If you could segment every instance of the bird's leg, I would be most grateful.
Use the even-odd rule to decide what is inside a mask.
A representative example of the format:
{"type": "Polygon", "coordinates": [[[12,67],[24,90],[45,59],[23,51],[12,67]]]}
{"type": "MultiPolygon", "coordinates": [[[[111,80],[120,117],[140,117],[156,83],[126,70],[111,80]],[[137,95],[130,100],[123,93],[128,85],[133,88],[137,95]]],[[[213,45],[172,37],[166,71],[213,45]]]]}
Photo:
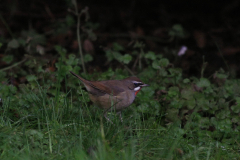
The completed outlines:
{"type": "Polygon", "coordinates": [[[117,114],[118,114],[121,121],[122,123],[123,121],[121,114],[121,111],[117,112],[117,114]]]}
{"type": "Polygon", "coordinates": [[[105,111],[104,116],[107,120],[108,121],[113,124],[113,123],[107,116],[107,111],[105,111]]]}

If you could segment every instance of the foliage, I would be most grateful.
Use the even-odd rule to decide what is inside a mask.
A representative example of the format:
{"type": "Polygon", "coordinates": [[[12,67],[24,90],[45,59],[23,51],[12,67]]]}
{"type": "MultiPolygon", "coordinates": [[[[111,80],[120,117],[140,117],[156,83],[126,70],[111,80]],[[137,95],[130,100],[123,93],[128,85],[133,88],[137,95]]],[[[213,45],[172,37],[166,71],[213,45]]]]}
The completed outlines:
{"type": "MultiPolygon", "coordinates": [[[[200,157],[207,157],[209,149],[213,150],[210,156],[214,158],[216,154],[221,155],[236,156],[233,151],[238,150],[240,146],[235,142],[239,141],[239,89],[239,80],[227,79],[227,74],[222,70],[216,72],[214,77],[211,81],[205,78],[198,79],[194,77],[187,79],[182,78],[181,69],[172,67],[169,61],[165,58],[150,51],[143,54],[147,66],[139,75],[140,79],[152,86],[143,89],[138,95],[134,104],[124,112],[124,123],[122,124],[117,118],[111,117],[116,125],[111,125],[101,117],[101,110],[94,107],[89,107],[89,100],[86,92],[81,89],[76,89],[79,83],[77,79],[72,76],[67,76],[69,69],[77,73],[82,69],[79,67],[79,59],[73,54],[67,54],[66,50],[56,45],[56,50],[60,56],[56,64],[57,72],[46,72],[37,65],[31,67],[39,76],[26,74],[26,80],[29,82],[25,85],[20,85],[18,89],[12,85],[1,84],[1,143],[2,160],[9,156],[14,157],[19,156],[24,158],[34,157],[39,159],[48,157],[49,154],[54,157],[83,158],[97,157],[100,159],[109,159],[114,157],[118,159],[150,159],[154,157],[170,158],[177,157],[183,157],[188,158],[196,156],[196,154],[200,157]],[[163,148],[156,152],[155,148],[163,148]],[[128,129],[124,128],[128,125],[128,129]]],[[[118,76],[125,73],[120,69],[113,71],[111,69],[99,75],[98,79],[109,79],[114,76],[118,76]]],[[[30,62],[23,64],[32,66],[30,62]]],[[[96,75],[88,76],[88,80],[96,75]]]]}
{"type": "MultiPolygon", "coordinates": [[[[123,111],[124,122],[122,124],[115,114],[109,115],[115,125],[110,124],[103,118],[101,110],[93,106],[89,99],[87,92],[83,90],[84,86],[79,87],[80,82],[68,72],[82,73],[80,65],[82,62],[75,53],[68,53],[66,49],[60,46],[54,46],[57,56],[50,61],[35,55],[43,53],[38,51],[36,46],[46,44],[46,37],[33,30],[30,31],[22,31],[20,37],[14,38],[3,44],[6,48],[4,57],[0,60],[8,65],[16,63],[15,54],[27,53],[25,60],[17,67],[13,66],[10,72],[0,69],[0,159],[34,159],[128,159],[239,159],[240,102],[240,81],[229,77],[228,73],[221,69],[215,72],[211,79],[203,77],[199,78],[195,77],[183,78],[181,69],[176,67],[166,58],[162,54],[151,51],[145,52],[145,44],[136,40],[132,48],[128,49],[117,43],[112,43],[112,47],[108,48],[105,53],[108,63],[118,63],[125,67],[111,68],[101,73],[81,74],[87,79],[94,80],[121,79],[128,76],[133,70],[143,82],[150,84],[150,87],[143,88],[138,94],[134,103],[127,109],[123,111]],[[16,84],[15,79],[23,83],[16,84]],[[25,39],[32,36],[30,40],[25,39]]],[[[99,26],[89,22],[84,25],[85,36],[93,41],[96,37],[92,30],[99,26]]],[[[180,25],[174,25],[169,31],[169,35],[178,38],[184,38],[185,32],[180,25]]],[[[62,28],[72,25],[74,21],[71,16],[66,18],[66,23],[62,24],[62,28]]],[[[95,58],[88,52],[83,59],[85,63],[91,62],[95,58]]]]}

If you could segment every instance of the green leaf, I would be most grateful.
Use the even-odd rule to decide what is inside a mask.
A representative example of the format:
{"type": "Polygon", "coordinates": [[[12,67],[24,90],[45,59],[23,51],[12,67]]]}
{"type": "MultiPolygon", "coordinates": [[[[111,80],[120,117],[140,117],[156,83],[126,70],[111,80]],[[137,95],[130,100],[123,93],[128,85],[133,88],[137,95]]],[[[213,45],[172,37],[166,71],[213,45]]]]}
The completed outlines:
{"type": "Polygon", "coordinates": [[[221,79],[225,79],[229,76],[227,74],[219,73],[217,73],[216,76],[217,78],[221,79]]]}
{"type": "Polygon", "coordinates": [[[74,74],[75,73],[78,73],[79,72],[81,68],[79,66],[75,66],[73,69],[74,74]]]}
{"type": "Polygon", "coordinates": [[[154,69],[160,69],[162,67],[167,67],[169,63],[169,60],[165,58],[160,59],[158,62],[157,60],[153,61],[152,66],[154,69]]]}
{"type": "Polygon", "coordinates": [[[13,60],[13,56],[11,55],[7,55],[3,57],[2,60],[3,61],[7,63],[8,64],[10,64],[13,60]]]}
{"type": "Polygon", "coordinates": [[[230,119],[226,119],[219,121],[217,126],[214,126],[221,131],[222,131],[226,132],[230,130],[231,128],[232,123],[230,119]]]}
{"type": "Polygon", "coordinates": [[[147,77],[156,76],[156,71],[150,67],[146,68],[143,70],[142,71],[140,74],[142,77],[147,77]]]}
{"type": "Polygon", "coordinates": [[[188,100],[193,98],[193,95],[195,91],[191,88],[185,88],[187,89],[183,89],[181,92],[181,97],[188,100]]]}
{"type": "Polygon", "coordinates": [[[239,123],[240,121],[240,117],[237,115],[235,115],[230,118],[232,118],[232,122],[235,123],[239,123]]]}
{"type": "Polygon", "coordinates": [[[37,80],[37,77],[34,75],[29,75],[27,76],[26,77],[26,78],[29,82],[37,80]]]}
{"type": "Polygon", "coordinates": [[[193,109],[196,105],[196,100],[194,99],[189,99],[191,100],[187,100],[185,101],[185,105],[186,105],[188,109],[193,109]]]}
{"type": "Polygon", "coordinates": [[[183,32],[183,28],[180,24],[177,24],[173,25],[172,29],[176,31],[177,32],[183,32]]]}
{"type": "Polygon", "coordinates": [[[165,58],[163,58],[159,60],[159,65],[162,67],[167,67],[169,63],[169,60],[165,58]]]}
{"type": "Polygon", "coordinates": [[[197,101],[197,105],[203,109],[205,111],[209,110],[209,101],[205,99],[198,99],[197,101]]]}
{"type": "Polygon", "coordinates": [[[73,69],[71,65],[64,65],[60,62],[59,62],[55,64],[56,68],[58,68],[58,73],[56,73],[56,75],[61,77],[62,78],[66,76],[69,72],[69,71],[73,71],[71,70],[73,69]]]}
{"type": "Polygon", "coordinates": [[[201,78],[200,81],[199,81],[195,84],[199,87],[209,87],[211,84],[209,80],[205,78],[201,78]]]}
{"type": "Polygon", "coordinates": [[[220,119],[224,119],[230,116],[231,113],[230,112],[228,109],[223,109],[225,110],[222,110],[217,113],[216,114],[216,118],[220,119]]]}
{"type": "Polygon", "coordinates": [[[102,73],[101,76],[102,79],[109,79],[109,77],[111,77],[115,75],[116,73],[113,71],[111,67],[108,69],[108,71],[102,73]]]}
{"type": "Polygon", "coordinates": [[[119,44],[115,42],[114,44],[113,42],[113,50],[118,51],[124,51],[124,48],[119,44]]]}
{"type": "Polygon", "coordinates": [[[133,47],[134,48],[144,48],[145,46],[146,45],[142,42],[136,41],[133,47]]]}
{"type": "Polygon", "coordinates": [[[15,86],[11,85],[9,87],[10,92],[15,94],[17,92],[17,88],[15,86]]]}
{"type": "Polygon", "coordinates": [[[2,82],[6,80],[5,78],[7,74],[6,72],[2,71],[0,71],[0,82],[2,82]]]}
{"type": "Polygon", "coordinates": [[[182,70],[179,68],[169,68],[168,71],[170,74],[170,76],[168,73],[168,77],[173,77],[167,81],[171,82],[169,83],[175,83],[175,84],[183,82],[182,81],[182,70]]]}
{"type": "Polygon", "coordinates": [[[229,102],[226,102],[226,100],[222,98],[220,98],[218,102],[218,108],[222,108],[220,109],[224,108],[222,109],[228,108],[229,104],[229,102]]]}
{"type": "Polygon", "coordinates": [[[72,54],[71,53],[68,57],[67,61],[66,59],[66,64],[71,65],[76,65],[77,63],[76,55],[72,54]]]}
{"type": "Polygon", "coordinates": [[[175,36],[180,38],[184,38],[185,35],[183,27],[179,24],[175,24],[171,29],[169,32],[170,37],[171,36],[175,36]]]}
{"type": "Polygon", "coordinates": [[[156,58],[156,56],[154,52],[150,51],[148,52],[143,56],[148,59],[155,60],[156,58]]]}
{"type": "Polygon", "coordinates": [[[173,108],[179,108],[177,109],[182,108],[183,104],[181,100],[180,102],[179,99],[175,98],[170,102],[169,106],[173,108]]]}
{"type": "Polygon", "coordinates": [[[239,104],[240,104],[240,97],[235,97],[236,103],[239,104]]]}
{"type": "Polygon", "coordinates": [[[183,81],[183,83],[188,84],[186,83],[190,83],[190,80],[187,78],[186,77],[183,81]]]}
{"type": "Polygon", "coordinates": [[[120,57],[120,61],[126,64],[127,64],[132,60],[132,56],[128,54],[126,54],[120,57]]]}
{"type": "Polygon", "coordinates": [[[180,79],[182,75],[182,69],[178,68],[169,68],[168,70],[170,73],[172,77],[176,77],[177,78],[178,77],[180,79]]]}
{"type": "Polygon", "coordinates": [[[208,117],[202,117],[199,122],[199,126],[203,129],[203,128],[208,129],[210,124],[210,121],[208,117]]]}
{"type": "Polygon", "coordinates": [[[67,26],[71,27],[72,26],[76,23],[75,20],[72,15],[67,15],[65,19],[67,26]]]}
{"type": "Polygon", "coordinates": [[[84,62],[91,62],[93,59],[92,55],[88,54],[87,53],[84,57],[84,62]]]}
{"type": "Polygon", "coordinates": [[[152,99],[155,92],[154,89],[153,89],[150,87],[144,87],[140,90],[142,91],[138,93],[138,97],[142,99],[140,100],[148,101],[151,97],[152,99]]]}
{"type": "Polygon", "coordinates": [[[158,61],[154,60],[156,61],[153,61],[152,66],[154,69],[160,69],[161,67],[159,65],[158,61]]]}
{"type": "Polygon", "coordinates": [[[57,46],[56,44],[55,49],[62,57],[65,57],[67,52],[66,49],[58,45],[57,46]]]}
{"type": "Polygon", "coordinates": [[[106,50],[108,51],[105,51],[107,59],[108,59],[108,62],[112,61],[114,58],[114,56],[111,50],[106,50]]]}
{"type": "Polygon", "coordinates": [[[122,56],[119,52],[115,51],[112,51],[112,53],[115,59],[119,61],[121,61],[122,56]]]}
{"type": "Polygon", "coordinates": [[[2,85],[0,82],[0,90],[1,90],[0,94],[0,98],[1,98],[8,95],[9,93],[9,87],[6,85],[2,85]]]}
{"type": "Polygon", "coordinates": [[[215,101],[210,101],[209,105],[210,109],[210,111],[213,115],[214,114],[216,113],[214,112],[218,110],[218,104],[217,106],[215,101]]]}
{"type": "Polygon", "coordinates": [[[12,39],[8,44],[8,48],[12,48],[15,49],[19,47],[19,44],[17,40],[16,39],[12,39]]]}
{"type": "Polygon", "coordinates": [[[18,38],[18,43],[23,46],[27,45],[26,44],[26,40],[22,38],[18,38]]]}
{"type": "Polygon", "coordinates": [[[40,72],[44,72],[43,68],[41,67],[43,66],[38,66],[37,68],[37,72],[40,73],[40,72]]]}
{"type": "MultiPolygon", "coordinates": [[[[163,77],[166,77],[168,74],[167,70],[164,68],[160,68],[159,66],[159,75],[163,77]]],[[[166,81],[164,82],[169,83],[169,80],[167,79],[164,80],[166,81]]]]}
{"type": "Polygon", "coordinates": [[[32,68],[36,67],[36,59],[32,59],[27,61],[23,64],[30,68],[32,68]]]}
{"type": "Polygon", "coordinates": [[[158,115],[159,115],[159,112],[161,108],[161,106],[158,101],[150,101],[150,106],[154,108],[156,110],[155,114],[158,115]]]}
{"type": "Polygon", "coordinates": [[[179,88],[177,87],[170,87],[168,92],[168,96],[171,97],[177,97],[179,94],[179,88]]]}
{"type": "Polygon", "coordinates": [[[236,105],[231,106],[232,111],[235,113],[239,113],[240,111],[240,104],[236,105]]]}
{"type": "Polygon", "coordinates": [[[138,107],[138,111],[142,112],[143,113],[147,113],[149,109],[149,105],[147,103],[143,103],[139,106],[138,107]]]}
{"type": "Polygon", "coordinates": [[[172,109],[167,109],[166,114],[166,118],[170,121],[174,122],[179,120],[178,113],[179,113],[179,109],[171,108],[172,109]]]}

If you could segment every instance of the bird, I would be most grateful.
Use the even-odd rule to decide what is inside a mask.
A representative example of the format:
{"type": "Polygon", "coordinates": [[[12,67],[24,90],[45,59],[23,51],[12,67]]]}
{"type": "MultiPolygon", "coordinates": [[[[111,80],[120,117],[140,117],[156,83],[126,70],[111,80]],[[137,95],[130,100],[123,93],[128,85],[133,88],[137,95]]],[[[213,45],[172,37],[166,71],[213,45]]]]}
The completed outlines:
{"type": "Polygon", "coordinates": [[[126,108],[132,104],[137,94],[142,88],[143,87],[149,86],[150,85],[144,83],[138,78],[134,76],[125,78],[126,79],[118,80],[114,80],[94,81],[90,81],[83,78],[71,71],[69,72],[76,77],[82,82],[86,89],[88,93],[90,100],[100,108],[104,110],[104,116],[107,120],[113,124],[111,120],[107,117],[107,112],[114,110],[115,110],[117,114],[118,114],[121,121],[122,123],[123,121],[121,114],[122,110],[126,108]]]}

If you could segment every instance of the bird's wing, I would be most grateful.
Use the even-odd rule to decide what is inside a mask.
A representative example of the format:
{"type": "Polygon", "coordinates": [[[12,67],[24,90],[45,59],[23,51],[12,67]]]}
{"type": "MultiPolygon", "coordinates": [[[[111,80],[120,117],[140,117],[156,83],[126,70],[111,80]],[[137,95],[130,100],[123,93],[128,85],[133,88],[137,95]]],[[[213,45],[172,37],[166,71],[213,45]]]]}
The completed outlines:
{"type": "Polygon", "coordinates": [[[92,92],[92,91],[89,93],[101,96],[105,94],[109,94],[110,95],[115,96],[121,93],[122,92],[124,92],[124,88],[123,90],[120,86],[119,88],[118,82],[117,80],[114,80],[110,81],[106,81],[96,82],[92,82],[92,81],[88,83],[90,86],[94,88],[93,93],[92,92]]]}

